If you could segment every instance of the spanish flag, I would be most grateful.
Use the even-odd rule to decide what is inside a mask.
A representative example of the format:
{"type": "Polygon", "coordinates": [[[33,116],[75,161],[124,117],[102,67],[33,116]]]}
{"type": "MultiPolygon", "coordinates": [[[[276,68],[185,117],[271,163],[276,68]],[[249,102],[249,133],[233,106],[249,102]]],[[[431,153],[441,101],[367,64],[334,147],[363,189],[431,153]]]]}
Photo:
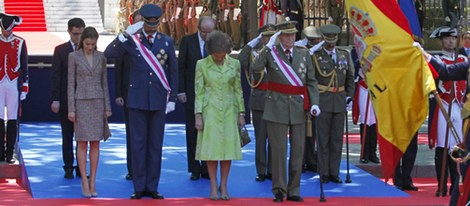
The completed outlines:
{"type": "Polygon", "coordinates": [[[407,19],[396,0],[345,0],[354,37],[354,45],[360,59],[361,66],[365,73],[370,95],[376,114],[378,129],[380,154],[382,162],[382,176],[387,179],[393,177],[396,165],[406,150],[414,135],[422,125],[428,113],[428,94],[435,89],[434,81],[430,69],[419,48],[413,46],[413,34],[407,19]]]}

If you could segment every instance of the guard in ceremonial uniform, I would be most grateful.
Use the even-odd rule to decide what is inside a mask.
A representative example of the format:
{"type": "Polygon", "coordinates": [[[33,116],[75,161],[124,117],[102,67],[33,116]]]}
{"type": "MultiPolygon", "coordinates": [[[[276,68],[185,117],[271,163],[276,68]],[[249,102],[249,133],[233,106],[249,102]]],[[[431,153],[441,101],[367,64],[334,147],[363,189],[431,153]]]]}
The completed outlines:
{"type": "MultiPolygon", "coordinates": [[[[456,144],[455,138],[452,132],[448,132],[447,142],[446,146],[446,135],[447,123],[442,113],[436,103],[436,99],[432,99],[434,107],[430,107],[430,121],[429,146],[432,149],[435,145],[435,163],[436,175],[438,183],[438,189],[436,192],[436,196],[446,196],[448,190],[447,185],[447,181],[449,173],[452,185],[451,188],[453,187],[455,182],[459,180],[456,164],[447,152],[446,162],[443,165],[444,149],[447,146],[447,151],[451,150],[456,144]],[[442,167],[445,167],[444,174],[443,184],[441,187],[442,167]],[[438,190],[442,187],[442,191],[438,190]]],[[[455,128],[459,138],[462,138],[462,126],[463,122],[460,111],[461,111],[464,100],[467,82],[465,80],[455,81],[443,81],[438,79],[437,82],[438,93],[446,110],[450,109],[449,104],[452,104],[450,111],[447,111],[455,128]]],[[[457,59],[454,58],[457,40],[457,31],[455,28],[445,27],[440,27],[431,34],[430,38],[439,38],[441,43],[442,50],[440,54],[436,56],[443,62],[447,64],[453,64],[456,62],[454,61],[461,62],[469,61],[465,55],[459,54],[457,59]]]]}
{"type": "Polygon", "coordinates": [[[132,174],[134,189],[131,199],[139,199],[143,196],[149,196],[154,199],[164,199],[158,191],[158,187],[161,171],[163,138],[167,113],[174,110],[178,83],[178,69],[173,39],[156,31],[162,14],[162,9],[155,4],[146,4],[139,9],[144,22],[139,22],[129,26],[126,30],[108,45],[104,53],[107,58],[116,58],[127,54],[132,62],[129,79],[128,94],[126,99],[129,117],[129,123],[131,142],[132,174]]]}
{"type": "Polygon", "coordinates": [[[264,110],[263,117],[267,124],[268,138],[272,154],[272,193],[275,195],[274,202],[282,202],[286,195],[288,201],[302,202],[303,198],[300,195],[300,180],[306,132],[306,123],[308,110],[315,114],[320,114],[320,108],[318,107],[319,97],[314,69],[309,52],[305,47],[294,46],[296,30],[296,21],[287,21],[277,25],[279,32],[272,36],[267,45],[263,48],[255,59],[251,67],[254,72],[260,72],[266,69],[268,80],[268,88],[264,110]],[[290,155],[288,167],[288,174],[286,173],[287,145],[288,139],[290,144],[290,155]],[[273,45],[279,35],[280,44],[273,45]]]}
{"type": "Polygon", "coordinates": [[[361,143],[360,162],[366,164],[370,162],[377,163],[381,162],[377,156],[377,127],[375,113],[369,94],[367,85],[365,81],[365,74],[361,68],[360,61],[355,48],[352,48],[351,55],[354,63],[355,71],[355,78],[356,82],[355,95],[353,99],[352,118],[353,123],[356,125],[359,123],[361,143]]]}
{"type": "Polygon", "coordinates": [[[266,92],[268,88],[267,79],[265,70],[258,72],[254,72],[250,70],[250,64],[258,54],[259,50],[266,44],[267,44],[270,38],[276,31],[276,26],[272,24],[268,24],[259,29],[260,35],[246,44],[240,52],[237,58],[240,60],[241,66],[245,72],[247,80],[252,88],[249,100],[249,105],[252,115],[255,137],[255,163],[257,174],[255,180],[260,183],[266,179],[272,179],[271,150],[269,146],[267,133],[266,122],[262,117],[264,110],[266,92]]]}
{"type": "Polygon", "coordinates": [[[281,0],[280,3],[280,7],[285,16],[290,20],[299,22],[296,25],[297,32],[296,33],[296,40],[300,40],[301,38],[301,34],[303,30],[304,26],[303,4],[303,3],[304,2],[301,0],[281,0]]]}
{"type": "Polygon", "coordinates": [[[318,81],[318,88],[320,95],[320,106],[322,113],[317,117],[318,135],[318,153],[319,157],[318,168],[323,184],[331,181],[335,183],[343,183],[339,175],[343,141],[343,136],[345,120],[347,110],[352,104],[352,98],[354,94],[354,69],[352,60],[348,51],[337,47],[336,46],[340,29],[337,25],[331,24],[320,26],[321,33],[325,42],[322,48],[314,53],[313,60],[316,67],[316,77],[318,81]]]}
{"type": "Polygon", "coordinates": [[[29,90],[28,81],[28,54],[25,40],[22,38],[13,34],[13,28],[22,23],[22,18],[18,16],[0,13],[0,24],[1,28],[0,45],[0,56],[2,57],[0,61],[0,161],[6,161],[8,163],[14,163],[15,161],[13,157],[14,149],[18,133],[18,115],[19,101],[25,99],[29,90]],[[4,119],[5,115],[7,119],[6,128],[4,119]]]}

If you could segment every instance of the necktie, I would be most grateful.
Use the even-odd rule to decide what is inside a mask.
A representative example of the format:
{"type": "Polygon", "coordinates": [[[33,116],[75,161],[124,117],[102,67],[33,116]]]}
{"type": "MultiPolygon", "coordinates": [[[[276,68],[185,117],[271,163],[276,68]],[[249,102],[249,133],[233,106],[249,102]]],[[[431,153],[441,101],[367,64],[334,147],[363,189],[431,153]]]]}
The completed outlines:
{"type": "Polygon", "coordinates": [[[78,50],[78,44],[76,43],[73,44],[73,49],[74,51],[78,50]]]}
{"type": "Polygon", "coordinates": [[[148,35],[147,37],[148,41],[150,44],[151,46],[153,43],[153,35],[148,35]]]}
{"type": "Polygon", "coordinates": [[[289,49],[286,49],[285,52],[285,54],[288,59],[289,63],[292,63],[292,59],[291,52],[289,49]]]}
{"type": "Polygon", "coordinates": [[[332,52],[329,54],[331,59],[332,59],[332,61],[336,63],[334,53],[332,52]]]}

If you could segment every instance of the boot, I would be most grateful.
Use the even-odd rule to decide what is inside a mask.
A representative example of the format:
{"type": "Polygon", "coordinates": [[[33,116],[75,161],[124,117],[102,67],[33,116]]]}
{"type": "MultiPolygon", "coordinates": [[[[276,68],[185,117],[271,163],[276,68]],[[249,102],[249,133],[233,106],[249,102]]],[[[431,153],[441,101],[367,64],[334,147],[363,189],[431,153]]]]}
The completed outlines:
{"type": "Polygon", "coordinates": [[[13,159],[14,147],[16,142],[17,132],[17,120],[9,120],[7,121],[6,140],[6,157],[7,163],[13,163],[16,161],[13,159]]]}
{"type": "Polygon", "coordinates": [[[65,170],[64,178],[69,179],[73,179],[74,177],[73,173],[74,167],[69,167],[63,166],[64,172],[65,170]]]}
{"type": "Polygon", "coordinates": [[[366,128],[366,133],[364,138],[364,124],[360,124],[359,126],[360,130],[360,137],[361,143],[363,148],[360,148],[363,150],[362,157],[360,160],[361,163],[366,164],[369,162],[368,155],[369,157],[369,153],[368,136],[369,132],[368,129],[370,128],[366,128]],[[365,140],[364,141],[364,142],[361,141],[365,140]]]}
{"type": "Polygon", "coordinates": [[[0,162],[3,161],[5,161],[5,121],[2,119],[0,119],[0,162]]]}
{"type": "Polygon", "coordinates": [[[369,126],[370,133],[369,140],[369,160],[372,162],[377,164],[380,163],[380,159],[377,156],[377,129],[376,124],[372,124],[374,125],[369,126]]]}

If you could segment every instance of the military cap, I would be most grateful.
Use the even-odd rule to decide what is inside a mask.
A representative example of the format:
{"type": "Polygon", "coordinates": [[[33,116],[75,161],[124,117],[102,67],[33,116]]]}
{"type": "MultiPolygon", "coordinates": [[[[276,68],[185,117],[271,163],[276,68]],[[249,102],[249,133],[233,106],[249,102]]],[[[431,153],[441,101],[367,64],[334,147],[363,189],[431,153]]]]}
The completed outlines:
{"type": "Polygon", "coordinates": [[[0,25],[2,30],[8,31],[12,30],[15,26],[20,25],[22,22],[22,18],[18,16],[14,15],[7,14],[3,13],[0,13],[0,25]]]}
{"type": "Polygon", "coordinates": [[[297,32],[296,26],[297,22],[297,21],[284,21],[286,22],[282,22],[276,25],[276,28],[283,34],[293,34],[297,32]]]}
{"type": "Polygon", "coordinates": [[[439,27],[432,32],[430,36],[430,38],[440,38],[452,36],[453,37],[457,37],[457,30],[456,28],[452,28],[447,26],[441,26],[443,27],[439,27]]]}
{"type": "Polygon", "coordinates": [[[275,34],[277,32],[276,27],[275,25],[271,24],[267,24],[265,25],[259,29],[259,33],[260,33],[264,36],[269,36],[275,34]]]}
{"type": "Polygon", "coordinates": [[[161,16],[163,11],[162,10],[160,7],[154,4],[144,4],[140,9],[140,13],[145,24],[146,24],[150,26],[154,26],[158,25],[159,21],[159,19],[161,16]]]}
{"type": "Polygon", "coordinates": [[[336,43],[338,39],[338,35],[341,31],[340,27],[334,24],[328,24],[320,26],[320,31],[326,43],[336,43]]]}
{"type": "Polygon", "coordinates": [[[321,38],[321,35],[319,31],[316,27],[312,26],[310,26],[306,27],[303,31],[303,32],[305,36],[305,37],[310,38],[321,38]]]}

